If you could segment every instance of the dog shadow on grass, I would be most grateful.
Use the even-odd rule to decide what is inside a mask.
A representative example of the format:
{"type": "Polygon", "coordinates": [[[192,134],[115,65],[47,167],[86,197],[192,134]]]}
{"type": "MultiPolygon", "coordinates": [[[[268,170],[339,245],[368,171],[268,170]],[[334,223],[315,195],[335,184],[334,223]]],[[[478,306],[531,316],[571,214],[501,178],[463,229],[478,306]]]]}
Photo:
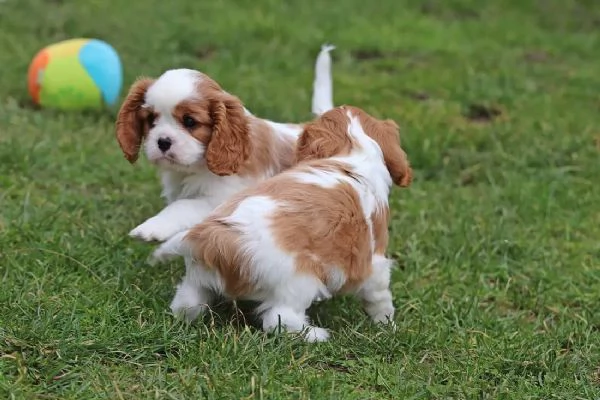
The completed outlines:
{"type": "MultiPolygon", "coordinates": [[[[201,324],[217,331],[223,332],[231,329],[237,334],[249,329],[254,332],[262,332],[262,321],[256,310],[259,303],[250,301],[232,301],[222,300],[211,306],[207,312],[196,320],[193,324],[201,324]]],[[[314,303],[307,311],[308,320],[313,325],[334,331],[348,325],[350,321],[356,321],[367,317],[360,314],[360,306],[356,300],[348,297],[342,297],[314,303]]]]}
{"type": "MultiPolygon", "coordinates": [[[[208,330],[217,334],[233,333],[237,335],[249,330],[254,333],[262,331],[262,321],[256,310],[259,303],[251,301],[234,301],[223,299],[219,299],[194,321],[189,325],[208,330]]],[[[352,327],[366,323],[367,318],[363,311],[359,301],[351,296],[341,296],[318,302],[314,302],[307,312],[308,321],[313,325],[333,331],[337,331],[347,327],[352,327]]],[[[135,284],[141,286],[141,292],[147,294],[139,302],[145,307],[158,311],[161,309],[169,314],[169,319],[174,323],[188,324],[182,321],[177,321],[168,308],[169,303],[174,294],[173,287],[178,281],[181,272],[181,265],[173,263],[160,270],[150,274],[144,272],[135,284]],[[165,282],[172,280],[172,285],[156,285],[156,281],[165,282]]]]}

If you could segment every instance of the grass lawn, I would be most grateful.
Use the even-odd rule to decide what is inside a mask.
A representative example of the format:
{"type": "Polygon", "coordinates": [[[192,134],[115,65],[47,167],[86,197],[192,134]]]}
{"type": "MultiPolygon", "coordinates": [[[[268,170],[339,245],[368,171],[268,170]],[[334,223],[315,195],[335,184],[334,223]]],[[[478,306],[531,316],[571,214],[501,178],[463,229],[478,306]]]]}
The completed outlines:
{"type": "Polygon", "coordinates": [[[600,95],[600,4],[595,0],[498,1],[456,0],[231,1],[3,0],[0,5],[0,398],[217,399],[374,399],[483,398],[587,399],[600,398],[600,95]],[[353,298],[339,298],[312,308],[312,317],[333,332],[331,342],[310,345],[289,337],[264,335],[230,306],[190,327],[174,321],[167,308],[183,270],[181,262],[153,268],[144,263],[153,246],[129,239],[126,232],[162,208],[156,171],[143,159],[133,168],[124,160],[113,134],[113,112],[64,113],[32,108],[26,90],[27,63],[40,48],[55,41],[80,36],[101,38],[113,44],[122,55],[127,88],[137,75],[157,75],[169,68],[185,66],[203,70],[241,98],[255,114],[280,121],[309,119],[314,60],[322,42],[336,43],[333,66],[336,104],[354,104],[376,115],[394,118],[403,128],[403,144],[416,171],[413,187],[392,193],[391,253],[399,263],[393,274],[397,332],[372,325],[353,298]]]}

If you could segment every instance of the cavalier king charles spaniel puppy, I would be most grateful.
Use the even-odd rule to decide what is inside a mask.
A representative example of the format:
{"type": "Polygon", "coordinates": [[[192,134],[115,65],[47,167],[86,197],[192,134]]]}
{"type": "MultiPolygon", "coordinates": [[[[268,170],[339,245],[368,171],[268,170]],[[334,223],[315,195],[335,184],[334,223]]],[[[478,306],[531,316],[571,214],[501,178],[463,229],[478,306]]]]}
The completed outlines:
{"type": "Polygon", "coordinates": [[[328,330],[310,325],[305,312],[314,301],[329,298],[336,294],[352,293],[362,300],[367,314],[376,322],[393,322],[394,308],[389,287],[392,261],[385,254],[388,245],[389,195],[392,185],[408,187],[412,179],[412,170],[400,143],[398,126],[391,120],[378,120],[357,107],[341,106],[328,111],[305,127],[297,142],[295,166],[250,188],[241,191],[219,206],[201,223],[177,234],[160,246],[152,256],[156,262],[179,256],[185,259],[186,273],[171,303],[171,309],[175,315],[192,321],[218,298],[259,301],[258,311],[265,331],[270,331],[280,326],[289,332],[302,332],[308,341],[322,341],[328,338],[328,330]]]}
{"type": "MultiPolygon", "coordinates": [[[[166,72],[157,79],[141,78],[134,83],[120,109],[116,124],[116,137],[127,160],[131,163],[136,163],[142,145],[149,161],[160,169],[164,197],[168,205],[157,215],[147,220],[130,232],[131,236],[148,241],[163,241],[175,234],[200,222],[217,206],[234,194],[290,167],[293,160],[295,143],[303,128],[303,124],[279,123],[260,118],[251,114],[237,97],[225,91],[210,77],[198,71],[187,69],[174,69],[166,72]]],[[[325,44],[317,57],[312,106],[314,114],[319,115],[333,107],[329,53],[334,47],[325,44]]]]}

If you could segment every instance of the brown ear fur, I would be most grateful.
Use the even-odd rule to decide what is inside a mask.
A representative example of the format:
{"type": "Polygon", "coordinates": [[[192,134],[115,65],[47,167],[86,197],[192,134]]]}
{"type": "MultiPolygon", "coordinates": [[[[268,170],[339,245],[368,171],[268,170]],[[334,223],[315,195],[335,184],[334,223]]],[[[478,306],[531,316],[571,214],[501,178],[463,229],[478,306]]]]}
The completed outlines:
{"type": "Polygon", "coordinates": [[[398,125],[393,120],[385,120],[383,123],[388,132],[382,141],[382,149],[386,165],[395,184],[401,187],[408,187],[412,181],[412,169],[405,153],[400,144],[399,129],[398,125]]]}
{"type": "Polygon", "coordinates": [[[315,121],[308,123],[305,127],[297,142],[296,149],[296,162],[333,157],[337,155],[347,154],[351,151],[352,143],[346,132],[347,130],[348,118],[341,109],[337,108],[328,112],[315,121]]]}
{"type": "Polygon", "coordinates": [[[210,112],[213,125],[212,136],[206,150],[205,158],[210,171],[219,176],[231,175],[237,173],[241,166],[248,158],[250,154],[250,142],[248,121],[242,104],[240,100],[234,96],[228,94],[222,93],[217,100],[210,100],[210,112]]]}
{"type": "Polygon", "coordinates": [[[140,113],[140,108],[144,103],[145,94],[148,88],[155,80],[148,78],[139,78],[131,87],[127,96],[122,105],[118,114],[116,125],[116,136],[120,146],[127,160],[133,164],[137,160],[141,143],[144,135],[145,123],[140,113]]]}
{"type": "Polygon", "coordinates": [[[379,120],[371,116],[364,111],[354,107],[350,107],[353,111],[353,113],[358,115],[364,131],[378,143],[383,153],[385,163],[394,183],[401,187],[406,187],[410,185],[412,181],[412,170],[406,155],[400,144],[399,131],[398,125],[392,120],[379,120]]]}

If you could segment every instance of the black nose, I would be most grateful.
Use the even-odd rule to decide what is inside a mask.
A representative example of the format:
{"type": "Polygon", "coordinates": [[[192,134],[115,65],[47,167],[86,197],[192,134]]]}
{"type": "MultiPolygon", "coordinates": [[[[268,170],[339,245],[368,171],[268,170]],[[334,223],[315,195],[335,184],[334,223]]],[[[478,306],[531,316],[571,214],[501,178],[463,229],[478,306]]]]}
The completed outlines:
{"type": "Polygon", "coordinates": [[[172,143],[170,138],[159,138],[157,142],[158,148],[163,152],[165,152],[170,148],[172,143]]]}

